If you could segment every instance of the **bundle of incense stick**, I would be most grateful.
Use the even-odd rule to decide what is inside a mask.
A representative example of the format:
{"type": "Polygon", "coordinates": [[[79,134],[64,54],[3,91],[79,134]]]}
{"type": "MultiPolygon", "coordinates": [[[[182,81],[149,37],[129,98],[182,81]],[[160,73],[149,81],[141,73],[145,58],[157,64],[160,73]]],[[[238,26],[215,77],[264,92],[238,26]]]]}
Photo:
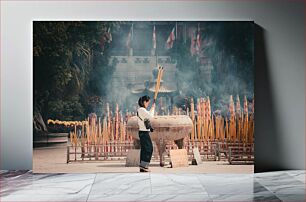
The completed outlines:
{"type": "Polygon", "coordinates": [[[87,121],[64,121],[56,120],[48,119],[47,122],[48,124],[52,124],[65,125],[66,127],[71,126],[76,126],[74,125],[78,126],[82,126],[83,123],[87,121]]]}
{"type": "Polygon", "coordinates": [[[163,74],[164,69],[163,67],[159,65],[158,68],[158,73],[157,80],[155,88],[154,101],[155,104],[156,100],[160,86],[160,82],[163,74]]]}

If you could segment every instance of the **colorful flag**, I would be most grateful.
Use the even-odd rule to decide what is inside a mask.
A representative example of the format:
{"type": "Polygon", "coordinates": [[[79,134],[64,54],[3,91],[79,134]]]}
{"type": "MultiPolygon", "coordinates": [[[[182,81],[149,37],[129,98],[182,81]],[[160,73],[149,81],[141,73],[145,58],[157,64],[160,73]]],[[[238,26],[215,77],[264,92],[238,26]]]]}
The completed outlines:
{"type": "Polygon", "coordinates": [[[166,47],[167,49],[171,49],[173,47],[173,43],[175,39],[175,34],[174,33],[175,27],[174,27],[171,32],[167,40],[166,47]]]}
{"type": "Polygon", "coordinates": [[[132,39],[133,25],[132,25],[129,32],[126,43],[127,48],[130,49],[131,47],[132,39]]]}
{"type": "Polygon", "coordinates": [[[108,43],[112,42],[112,35],[110,31],[110,27],[109,27],[107,32],[108,38],[108,43]]]}
{"type": "Polygon", "coordinates": [[[195,37],[196,33],[194,32],[193,31],[191,38],[191,43],[190,50],[192,57],[196,52],[196,46],[195,48],[196,42],[196,35],[195,37]]]}
{"type": "Polygon", "coordinates": [[[200,25],[198,24],[197,36],[196,41],[196,50],[199,55],[200,52],[201,45],[200,32],[200,25]]]}
{"type": "Polygon", "coordinates": [[[103,51],[104,49],[104,47],[106,42],[109,43],[112,41],[112,36],[110,30],[110,26],[107,31],[104,30],[100,40],[100,46],[103,51]]]}
{"type": "Polygon", "coordinates": [[[153,44],[153,49],[156,49],[156,35],[155,26],[154,24],[153,32],[153,36],[152,40],[153,44]]]}

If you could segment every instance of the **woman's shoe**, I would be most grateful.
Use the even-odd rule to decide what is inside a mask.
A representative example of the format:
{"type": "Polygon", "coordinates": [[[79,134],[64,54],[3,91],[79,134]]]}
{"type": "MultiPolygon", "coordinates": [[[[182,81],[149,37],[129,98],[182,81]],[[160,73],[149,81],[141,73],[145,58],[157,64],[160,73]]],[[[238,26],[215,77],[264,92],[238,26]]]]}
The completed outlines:
{"type": "Polygon", "coordinates": [[[145,169],[140,168],[140,172],[148,172],[144,170],[145,169]]]}
{"type": "Polygon", "coordinates": [[[140,168],[140,172],[151,172],[149,168],[142,167],[138,167],[140,168]]]}

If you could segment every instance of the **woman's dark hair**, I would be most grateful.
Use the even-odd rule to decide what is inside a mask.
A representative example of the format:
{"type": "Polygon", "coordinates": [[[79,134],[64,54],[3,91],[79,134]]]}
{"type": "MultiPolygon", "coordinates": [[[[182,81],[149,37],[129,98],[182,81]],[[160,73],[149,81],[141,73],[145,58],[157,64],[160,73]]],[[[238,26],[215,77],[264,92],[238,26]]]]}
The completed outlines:
{"type": "Polygon", "coordinates": [[[140,97],[138,101],[138,105],[141,107],[144,107],[144,103],[146,100],[146,102],[150,100],[150,97],[146,95],[141,97],[140,97]]]}

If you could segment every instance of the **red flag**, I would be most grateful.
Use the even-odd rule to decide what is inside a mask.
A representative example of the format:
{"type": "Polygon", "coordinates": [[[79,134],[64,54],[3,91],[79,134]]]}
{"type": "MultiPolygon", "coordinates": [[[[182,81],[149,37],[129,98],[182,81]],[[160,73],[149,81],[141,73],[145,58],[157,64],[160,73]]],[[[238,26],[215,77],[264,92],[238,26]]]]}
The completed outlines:
{"type": "Polygon", "coordinates": [[[194,55],[196,51],[196,46],[195,48],[196,43],[196,39],[195,32],[194,32],[191,37],[191,43],[190,50],[192,57],[194,55]]]}
{"type": "Polygon", "coordinates": [[[104,31],[100,39],[100,46],[102,49],[103,50],[104,50],[104,46],[106,42],[109,43],[112,41],[112,36],[110,30],[110,26],[107,31],[108,32],[104,31]]]}
{"type": "Polygon", "coordinates": [[[134,26],[131,26],[127,39],[126,44],[127,48],[130,49],[131,48],[132,36],[132,27],[134,26]]]}
{"type": "Polygon", "coordinates": [[[171,32],[167,40],[167,44],[166,45],[167,49],[171,49],[173,47],[173,43],[175,39],[175,34],[174,33],[175,27],[174,27],[171,32]]]}
{"type": "Polygon", "coordinates": [[[198,28],[196,42],[196,50],[199,55],[201,45],[200,32],[200,27],[198,24],[198,28]]]}
{"type": "Polygon", "coordinates": [[[104,34],[103,34],[100,39],[100,46],[102,50],[104,50],[105,40],[104,34]]]}
{"type": "Polygon", "coordinates": [[[156,37],[155,26],[154,24],[153,35],[152,41],[153,43],[153,49],[156,49],[156,37]]]}

